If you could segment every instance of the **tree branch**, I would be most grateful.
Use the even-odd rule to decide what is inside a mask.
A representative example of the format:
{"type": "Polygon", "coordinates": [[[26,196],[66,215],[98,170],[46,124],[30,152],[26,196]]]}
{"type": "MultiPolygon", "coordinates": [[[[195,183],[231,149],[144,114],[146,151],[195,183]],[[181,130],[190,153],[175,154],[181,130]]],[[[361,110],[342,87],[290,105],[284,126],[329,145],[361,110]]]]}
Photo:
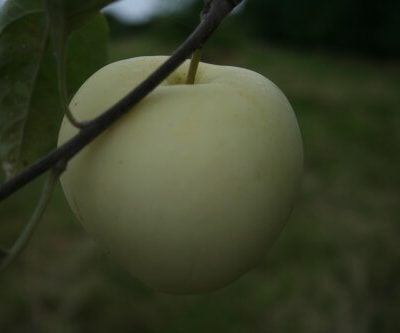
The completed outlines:
{"type": "Polygon", "coordinates": [[[207,9],[201,22],[194,31],[178,48],[164,64],[163,64],[144,81],[126,96],[98,117],[84,125],[86,126],[74,137],[59,147],[26,168],[19,174],[2,184],[0,188],[0,201],[9,196],[22,187],[60,162],[66,163],[76,154],[105,130],[113,123],[150,93],[180,65],[197,49],[202,46],[232,9],[243,0],[206,0],[207,9]]]}

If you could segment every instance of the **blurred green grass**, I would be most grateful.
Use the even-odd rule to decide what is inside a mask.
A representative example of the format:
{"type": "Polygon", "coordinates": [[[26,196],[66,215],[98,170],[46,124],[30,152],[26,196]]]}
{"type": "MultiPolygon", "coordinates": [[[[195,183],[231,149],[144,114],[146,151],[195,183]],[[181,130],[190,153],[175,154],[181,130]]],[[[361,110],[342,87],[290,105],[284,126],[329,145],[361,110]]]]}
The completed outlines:
{"type": "MultiPolygon", "coordinates": [[[[0,332],[159,332],[163,333],[176,332],[308,332],[400,332],[400,201],[400,63],[391,63],[317,51],[280,48],[243,38],[236,39],[222,35],[212,39],[205,52],[205,61],[249,68],[266,75],[283,90],[295,109],[303,135],[305,148],[305,171],[301,194],[290,220],[281,237],[260,266],[227,288],[211,294],[196,296],[173,296],[156,293],[132,278],[112,261],[105,257],[74,219],[58,188],[42,223],[23,257],[0,277],[0,332]]],[[[23,224],[37,199],[40,180],[0,205],[0,242],[7,246],[23,224]]],[[[170,54],[174,46],[154,35],[143,34],[128,40],[121,39],[113,42],[110,51],[112,60],[142,55],[170,54]]]]}

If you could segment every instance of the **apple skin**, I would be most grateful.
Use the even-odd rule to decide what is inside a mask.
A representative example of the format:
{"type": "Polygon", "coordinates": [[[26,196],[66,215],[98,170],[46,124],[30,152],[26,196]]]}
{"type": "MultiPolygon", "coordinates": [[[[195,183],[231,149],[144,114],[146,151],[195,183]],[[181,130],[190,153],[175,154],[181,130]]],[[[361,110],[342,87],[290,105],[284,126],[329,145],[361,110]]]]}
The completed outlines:
{"type": "MultiPolygon", "coordinates": [[[[190,294],[212,291],[227,285],[258,264],[278,236],[290,214],[300,183],[303,165],[302,139],[294,112],[283,93],[270,81],[259,74],[245,69],[200,63],[194,86],[185,84],[188,61],[179,68],[160,86],[72,159],[60,180],[70,206],[87,231],[119,262],[136,277],[159,291],[176,294],[190,294]]],[[[97,116],[126,94],[167,59],[163,55],[122,60],[102,68],[86,81],[74,97],[70,105],[73,114],[80,120],[87,120],[97,116]]],[[[64,118],[59,135],[59,145],[76,134],[77,130],[64,118]]]]}

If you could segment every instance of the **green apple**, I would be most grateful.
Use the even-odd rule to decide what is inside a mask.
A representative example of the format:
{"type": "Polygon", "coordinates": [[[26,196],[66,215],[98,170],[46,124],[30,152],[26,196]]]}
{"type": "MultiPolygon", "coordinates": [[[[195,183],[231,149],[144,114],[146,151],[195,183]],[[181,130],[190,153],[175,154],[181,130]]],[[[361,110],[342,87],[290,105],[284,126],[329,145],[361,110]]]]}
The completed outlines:
{"type": "MultiPolygon", "coordinates": [[[[302,174],[303,156],[301,136],[295,114],[282,92],[270,81],[258,73],[244,69],[200,63],[195,85],[184,84],[189,65],[187,61],[154,91],[72,159],[61,179],[63,190],[73,211],[90,234],[133,275],[159,291],[181,294],[197,293],[215,290],[233,281],[258,264],[280,232],[290,214],[302,174]]],[[[74,115],[82,121],[92,119],[112,105],[155,70],[167,58],[162,56],[134,58],[113,63],[101,69],[87,80],[73,98],[70,107],[74,115]]],[[[78,132],[65,118],[58,137],[60,144],[78,132]]]]}

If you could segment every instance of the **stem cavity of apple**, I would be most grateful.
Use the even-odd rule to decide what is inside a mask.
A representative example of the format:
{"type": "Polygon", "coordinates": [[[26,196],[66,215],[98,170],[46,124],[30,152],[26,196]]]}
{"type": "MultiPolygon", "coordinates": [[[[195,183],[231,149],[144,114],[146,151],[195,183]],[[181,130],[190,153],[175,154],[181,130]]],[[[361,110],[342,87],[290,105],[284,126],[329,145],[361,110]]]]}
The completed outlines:
{"type": "Polygon", "coordinates": [[[197,72],[200,61],[201,60],[202,50],[203,49],[199,48],[193,53],[191,60],[189,69],[187,77],[186,84],[193,85],[195,82],[197,72]]]}

